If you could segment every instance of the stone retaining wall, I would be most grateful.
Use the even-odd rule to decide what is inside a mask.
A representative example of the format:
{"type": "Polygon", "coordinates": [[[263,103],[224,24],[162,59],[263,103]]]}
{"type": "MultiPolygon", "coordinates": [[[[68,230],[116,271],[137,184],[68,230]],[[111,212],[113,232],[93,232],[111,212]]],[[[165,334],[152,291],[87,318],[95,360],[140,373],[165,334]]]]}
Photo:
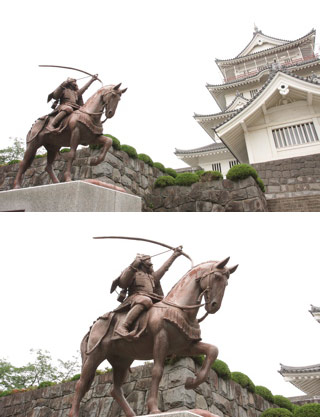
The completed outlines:
{"type": "MultiPolygon", "coordinates": [[[[187,377],[194,376],[197,366],[191,358],[185,358],[173,365],[165,367],[165,371],[160,384],[159,403],[161,411],[185,410],[196,408],[207,410],[222,417],[259,417],[262,411],[273,406],[261,397],[249,392],[233,381],[226,381],[218,377],[212,369],[207,381],[199,386],[196,390],[186,390],[183,385],[187,377]]],[[[0,397],[0,417],[67,417],[70,409],[76,382],[70,382],[37,390],[0,397]]],[[[112,384],[112,372],[96,376],[91,388],[82,401],[80,417],[118,417],[123,414],[117,404],[109,394],[112,384]]],[[[137,415],[147,414],[146,401],[150,387],[152,363],[134,368],[123,387],[125,396],[137,415]]]]}
{"type": "Polygon", "coordinates": [[[285,159],[255,164],[252,165],[258,172],[266,187],[266,198],[276,198],[297,197],[307,195],[311,195],[320,194],[320,154],[316,154],[305,156],[285,159]]]}
{"type": "MultiPolygon", "coordinates": [[[[153,189],[153,185],[157,177],[164,174],[155,167],[151,167],[138,159],[130,158],[126,152],[114,150],[112,147],[107,154],[104,162],[96,166],[90,166],[90,160],[98,155],[99,151],[88,148],[83,148],[78,151],[72,167],[72,180],[96,179],[125,188],[129,192],[143,198],[151,193],[153,189]]],[[[22,184],[23,188],[41,185],[45,185],[51,183],[49,176],[44,170],[46,165],[46,157],[35,159],[30,168],[26,171],[22,184]]],[[[18,164],[14,164],[0,167],[0,191],[8,190],[13,188],[13,182],[18,169],[18,164]]],[[[57,158],[53,165],[56,174],[60,181],[64,181],[63,174],[66,164],[66,153],[62,153],[57,158]]]]}
{"type": "MultiPolygon", "coordinates": [[[[227,180],[221,180],[194,184],[188,187],[184,186],[173,186],[162,189],[153,189],[155,181],[159,176],[165,175],[155,167],[151,167],[140,160],[131,158],[124,152],[111,149],[107,154],[104,162],[96,166],[90,166],[90,160],[98,155],[99,151],[83,148],[78,151],[72,169],[72,180],[96,179],[122,187],[127,191],[142,198],[143,202],[143,211],[253,211],[267,211],[266,199],[255,181],[251,177],[245,180],[234,182],[227,180]]],[[[51,180],[45,171],[46,157],[35,159],[32,165],[25,173],[22,185],[24,188],[50,184],[51,180]]],[[[0,167],[0,191],[13,189],[13,184],[18,168],[18,164],[0,167]]],[[[54,169],[59,180],[63,181],[63,175],[66,164],[66,154],[62,152],[54,163],[54,169]]]]}
{"type": "Polygon", "coordinates": [[[268,211],[265,197],[254,179],[250,177],[244,180],[235,181],[225,180],[219,180],[207,182],[199,182],[189,186],[170,186],[163,188],[156,188],[153,192],[147,199],[147,206],[152,208],[153,211],[170,212],[174,211],[183,212],[247,212],[268,211]]]}

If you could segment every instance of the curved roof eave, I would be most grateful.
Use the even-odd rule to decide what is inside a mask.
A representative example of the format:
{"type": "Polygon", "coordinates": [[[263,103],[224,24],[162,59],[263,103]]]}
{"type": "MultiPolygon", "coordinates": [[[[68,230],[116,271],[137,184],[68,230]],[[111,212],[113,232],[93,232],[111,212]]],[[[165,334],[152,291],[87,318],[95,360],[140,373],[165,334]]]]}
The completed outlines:
{"type": "Polygon", "coordinates": [[[266,82],[251,100],[240,109],[236,110],[236,114],[233,115],[228,119],[215,127],[215,131],[216,131],[229,122],[234,118],[244,111],[255,101],[259,98],[269,85],[275,77],[279,74],[283,74],[289,77],[303,81],[311,84],[320,87],[319,83],[310,80],[305,78],[306,77],[300,77],[296,75],[290,74],[282,69],[271,73],[267,81],[266,82]]]}
{"type": "MultiPolygon", "coordinates": [[[[238,55],[236,57],[229,59],[215,59],[215,61],[219,67],[223,64],[229,64],[234,63],[237,61],[242,62],[249,58],[249,59],[255,57],[259,56],[259,54],[264,54],[267,52],[271,52],[271,53],[278,49],[280,49],[284,47],[288,47],[289,44],[300,43],[302,42],[309,37],[315,34],[317,30],[313,29],[311,31],[302,37],[292,41],[287,41],[286,43],[270,48],[265,49],[254,53],[243,56],[242,57],[238,55]]],[[[244,50],[249,46],[253,39],[252,38],[249,44],[248,44],[244,50]]],[[[266,36],[268,35],[263,35],[266,36]]]]}

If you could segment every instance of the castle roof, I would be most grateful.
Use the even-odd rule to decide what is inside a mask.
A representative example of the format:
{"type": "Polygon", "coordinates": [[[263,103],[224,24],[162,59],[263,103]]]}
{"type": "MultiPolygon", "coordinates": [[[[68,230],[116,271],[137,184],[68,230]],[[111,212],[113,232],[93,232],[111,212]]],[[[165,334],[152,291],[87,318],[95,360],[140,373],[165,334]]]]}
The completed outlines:
{"type": "Polygon", "coordinates": [[[223,143],[218,142],[216,143],[212,143],[208,145],[197,148],[187,150],[177,149],[175,150],[175,154],[178,155],[191,155],[195,156],[196,154],[200,154],[211,153],[216,152],[220,150],[227,150],[227,149],[223,143]]]}
{"type": "Polygon", "coordinates": [[[288,366],[281,364],[281,368],[279,372],[284,378],[287,381],[291,383],[309,396],[318,396],[320,392],[320,364],[305,366],[296,367],[288,366]]]}
{"type": "Polygon", "coordinates": [[[276,106],[279,99],[279,89],[282,84],[288,84],[294,93],[297,100],[306,99],[308,93],[311,98],[313,93],[319,100],[320,94],[320,88],[319,81],[316,77],[312,79],[312,77],[307,78],[288,73],[285,69],[278,69],[271,72],[269,78],[258,92],[241,108],[236,110],[229,117],[222,121],[220,125],[213,127],[214,132],[226,145],[239,161],[244,162],[248,162],[248,157],[245,142],[244,133],[247,128],[246,119],[251,120],[260,113],[261,114],[267,112],[267,108],[276,106]]]}
{"type": "Polygon", "coordinates": [[[303,43],[307,40],[311,40],[314,45],[314,41],[316,30],[312,29],[309,33],[297,39],[292,41],[279,39],[264,34],[260,31],[256,31],[248,45],[235,57],[230,59],[217,59],[215,60],[218,66],[240,63],[250,59],[255,58],[283,50],[284,49],[288,49],[288,47],[293,47],[299,45],[303,43]],[[269,44],[274,45],[269,48],[263,49],[256,52],[252,52],[257,45],[257,40],[258,38],[269,44]]]}

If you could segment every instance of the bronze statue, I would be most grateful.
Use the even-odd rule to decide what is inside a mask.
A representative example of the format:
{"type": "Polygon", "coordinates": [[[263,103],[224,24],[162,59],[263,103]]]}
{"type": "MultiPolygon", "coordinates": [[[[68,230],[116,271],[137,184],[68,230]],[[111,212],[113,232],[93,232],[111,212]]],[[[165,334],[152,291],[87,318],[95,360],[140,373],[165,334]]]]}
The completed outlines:
{"type": "Polygon", "coordinates": [[[102,145],[100,153],[97,157],[91,160],[91,165],[97,165],[103,161],[108,151],[112,144],[112,139],[102,135],[103,130],[102,125],[106,120],[113,117],[122,94],[128,89],[120,89],[120,84],[116,85],[104,86],[101,88],[83,104],[82,95],[92,82],[99,78],[95,75],[79,90],[75,79],[69,78],[48,96],[48,102],[53,98],[57,101],[53,105],[54,111],[48,115],[41,117],[34,123],[29,132],[26,139],[27,145],[23,160],[20,163],[19,169],[14,182],[14,189],[20,188],[23,174],[30,166],[35,156],[38,149],[43,145],[47,151],[47,164],[45,169],[49,175],[53,183],[58,183],[59,181],[54,172],[52,165],[58,152],[61,147],[70,147],[70,151],[67,155],[67,164],[64,175],[65,181],[71,181],[71,169],[78,145],[82,145],[86,146],[90,144],[102,145]],[[101,121],[102,113],[105,113],[105,120],[101,121]]]}
{"type": "MultiPolygon", "coordinates": [[[[191,268],[179,281],[163,299],[158,300],[156,296],[151,305],[147,300],[148,307],[144,306],[143,310],[139,311],[139,317],[128,323],[127,310],[119,308],[98,318],[81,342],[82,370],[80,379],[76,385],[76,389],[69,417],[79,417],[80,401],[88,390],[94,378],[96,369],[107,358],[113,369],[113,387],[111,394],[116,400],[127,417],[131,417],[135,414],[123,395],[121,387],[125,380],[131,364],[135,359],[142,360],[154,359],[150,392],[147,402],[148,408],[148,413],[160,413],[157,403],[159,385],[163,372],[165,358],[170,355],[191,356],[203,354],[205,359],[198,373],[195,378],[188,377],[185,383],[186,389],[193,389],[206,380],[212,364],[218,356],[218,349],[213,345],[201,342],[199,322],[204,319],[197,319],[197,314],[200,307],[205,305],[206,315],[215,313],[219,310],[230,275],[237,270],[237,265],[228,269],[227,264],[229,257],[222,261],[208,261],[191,268]],[[204,304],[200,303],[204,296],[204,304]],[[123,325],[126,319],[127,323],[123,325]]],[[[140,282],[138,278],[139,270],[142,263],[146,262],[146,268],[150,268],[150,258],[140,257],[130,265],[138,270],[130,274],[130,279],[122,285],[121,277],[126,276],[128,269],[114,282],[113,289],[118,283],[124,287],[129,286],[135,281],[133,294],[134,298],[140,282]]],[[[176,257],[183,253],[180,246],[160,269],[168,267],[176,257]]],[[[152,293],[158,295],[155,290],[157,283],[155,279],[149,288],[153,289],[152,293]]],[[[142,280],[144,290],[146,283],[142,280]]],[[[149,292],[146,297],[151,297],[149,292]]],[[[131,296],[129,291],[129,300],[131,296]]],[[[132,305],[131,301],[128,306],[132,305]]]]}

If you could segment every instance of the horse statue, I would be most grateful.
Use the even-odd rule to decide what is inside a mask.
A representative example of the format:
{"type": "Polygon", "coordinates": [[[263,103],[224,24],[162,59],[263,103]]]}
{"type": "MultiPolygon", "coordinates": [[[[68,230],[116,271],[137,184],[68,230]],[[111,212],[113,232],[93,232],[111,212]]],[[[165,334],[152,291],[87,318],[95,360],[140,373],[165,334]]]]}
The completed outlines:
{"type": "Polygon", "coordinates": [[[147,360],[154,359],[150,392],[147,402],[149,414],[160,413],[157,402],[159,386],[163,373],[166,356],[175,355],[184,356],[205,355],[205,359],[198,373],[195,378],[188,377],[184,384],[187,389],[193,389],[206,380],[212,364],[218,356],[218,349],[213,345],[201,342],[199,322],[203,320],[207,315],[216,313],[220,308],[229,276],[236,270],[238,265],[229,268],[226,266],[229,258],[222,261],[208,261],[191,268],[178,282],[163,300],[155,304],[139,318],[140,330],[138,337],[130,341],[118,335],[115,331],[123,318],[123,313],[112,312],[98,318],[81,342],[82,369],[81,376],[77,384],[69,417],[79,417],[80,401],[89,389],[94,378],[97,367],[107,358],[113,369],[113,387],[111,394],[125,413],[126,417],[131,417],[136,415],[125,398],[121,387],[125,380],[133,360],[147,360]],[[196,318],[199,308],[204,305],[207,314],[199,320],[196,318]],[[204,304],[200,303],[204,296],[204,304]]]}
{"type": "Polygon", "coordinates": [[[71,169],[78,145],[102,145],[100,153],[97,157],[91,160],[90,165],[97,165],[103,161],[108,151],[112,144],[112,139],[102,135],[102,124],[108,119],[113,117],[122,94],[128,89],[120,89],[120,84],[117,85],[103,86],[94,95],[89,98],[83,106],[73,112],[61,122],[61,127],[58,129],[53,128],[52,124],[53,118],[50,114],[37,120],[31,128],[27,136],[27,147],[22,161],[20,162],[19,169],[14,182],[14,189],[18,189],[21,187],[22,177],[25,172],[30,166],[35,157],[37,150],[43,145],[47,151],[47,164],[45,170],[49,175],[53,183],[60,183],[53,170],[52,165],[60,148],[66,146],[71,148],[67,155],[67,163],[64,175],[65,182],[71,181],[71,169]],[[106,119],[101,123],[101,118],[104,111],[106,119]]]}

